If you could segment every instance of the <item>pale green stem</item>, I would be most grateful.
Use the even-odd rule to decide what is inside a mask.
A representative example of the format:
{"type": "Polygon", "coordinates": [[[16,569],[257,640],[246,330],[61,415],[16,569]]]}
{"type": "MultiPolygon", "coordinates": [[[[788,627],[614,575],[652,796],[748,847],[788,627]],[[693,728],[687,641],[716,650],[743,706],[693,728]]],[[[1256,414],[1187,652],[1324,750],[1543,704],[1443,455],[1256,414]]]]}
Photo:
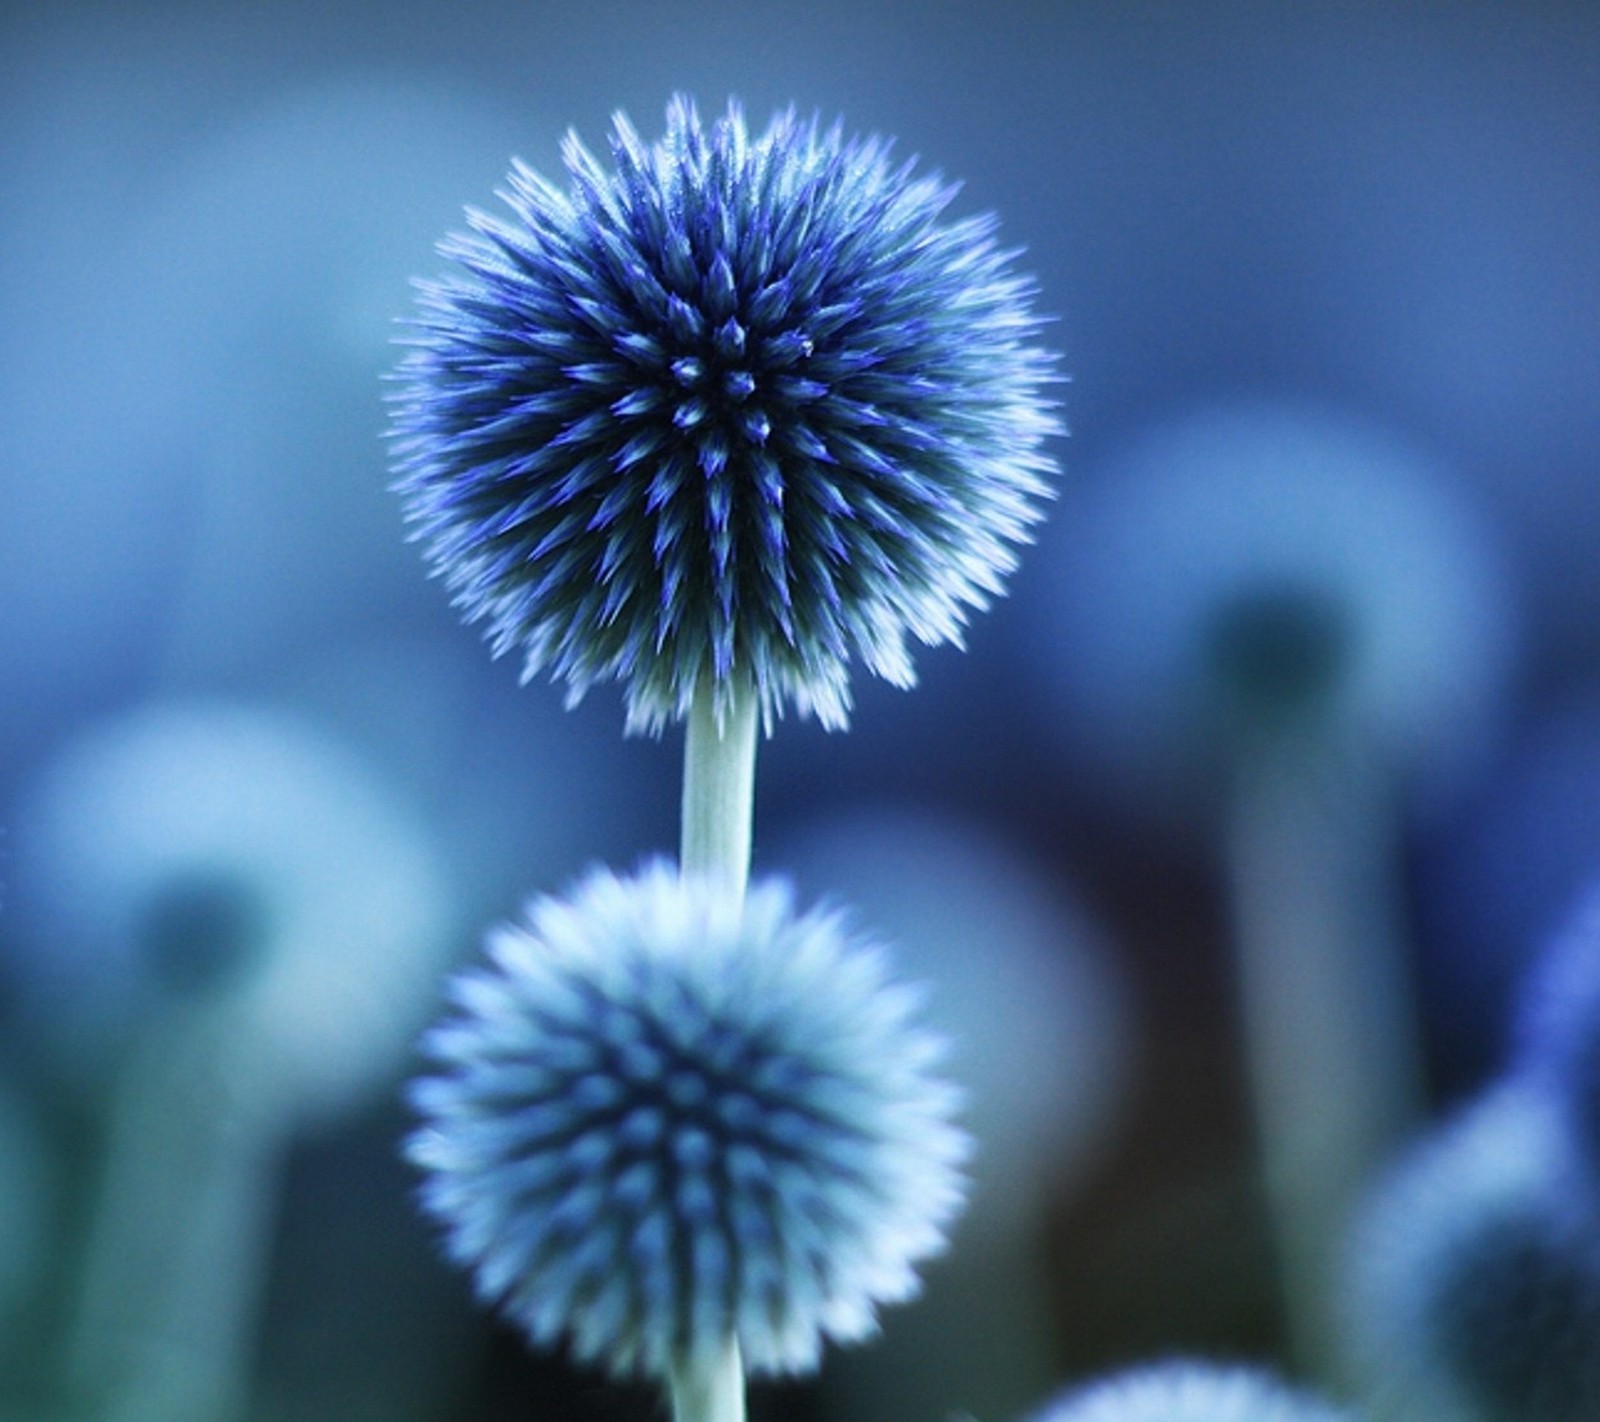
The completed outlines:
{"type": "Polygon", "coordinates": [[[745,683],[735,683],[729,703],[719,716],[710,679],[702,679],[694,698],[687,725],[682,803],[680,867],[685,876],[702,876],[722,880],[742,895],[748,880],[751,852],[755,757],[760,707],[754,688],[745,683]]]}
{"type": "Polygon", "coordinates": [[[680,1359],[672,1368],[669,1380],[674,1422],[745,1422],[745,1403],[742,1361],[737,1340],[731,1337],[712,1356],[696,1355],[680,1359]]]}
{"type": "Polygon", "coordinates": [[[1375,768],[1330,745],[1295,739],[1257,746],[1240,765],[1228,831],[1230,894],[1247,1053],[1268,1204],[1285,1294],[1293,1352],[1301,1368],[1328,1377],[1338,1369],[1331,1285],[1352,1206],[1372,1172],[1413,1128],[1421,1113],[1422,1086],[1414,1007],[1392,878],[1393,820],[1375,768]]]}
{"type": "Polygon", "coordinates": [[[69,1386],[101,1422],[225,1422],[246,1412],[251,1343],[262,1298],[282,1139],[272,1123],[219,1081],[216,1065],[226,1033],[201,1010],[161,1014],[144,1029],[119,1074],[105,1164],[68,1349],[69,1386]]]}
{"type": "MultiPolygon", "coordinates": [[[[685,877],[702,877],[726,885],[742,898],[748,881],[751,856],[755,757],[759,719],[759,699],[749,683],[738,683],[719,716],[710,679],[703,679],[697,688],[686,731],[681,833],[680,870],[685,877]]],[[[676,1361],[668,1380],[675,1422],[744,1422],[745,1410],[743,1369],[737,1339],[730,1335],[713,1355],[692,1354],[676,1361]]]]}

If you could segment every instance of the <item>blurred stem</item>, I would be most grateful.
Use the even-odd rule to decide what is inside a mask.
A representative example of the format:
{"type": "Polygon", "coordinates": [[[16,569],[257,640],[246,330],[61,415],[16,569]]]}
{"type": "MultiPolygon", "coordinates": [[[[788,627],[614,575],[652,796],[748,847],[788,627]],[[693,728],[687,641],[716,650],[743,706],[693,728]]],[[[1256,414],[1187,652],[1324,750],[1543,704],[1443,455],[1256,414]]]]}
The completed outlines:
{"type": "Polygon", "coordinates": [[[703,677],[696,689],[686,731],[681,830],[680,866],[682,874],[716,878],[732,885],[741,896],[748,881],[751,852],[755,761],[759,706],[755,688],[742,680],[732,684],[726,705],[718,709],[714,682],[703,677]]]}
{"type": "Polygon", "coordinates": [[[730,1336],[713,1355],[690,1355],[679,1360],[671,1369],[669,1380],[674,1422],[745,1422],[744,1380],[741,1356],[736,1338],[730,1336]]]}
{"type": "Polygon", "coordinates": [[[1423,1093],[1414,999],[1393,876],[1394,813],[1378,770],[1320,735],[1269,737],[1242,756],[1237,772],[1227,840],[1231,903],[1248,1063],[1267,1195],[1296,1362],[1329,1381],[1338,1368],[1331,1284],[1352,1208],[1365,1182],[1420,1119],[1423,1093]]]}
{"type": "Polygon", "coordinates": [[[142,1029],[115,1083],[107,1144],[68,1355],[69,1386],[101,1422],[221,1422],[244,1415],[257,1310],[263,1290],[281,1141],[269,1123],[247,1107],[216,1069],[228,1034],[219,1014],[177,1011],[158,1014],[142,1029]]]}

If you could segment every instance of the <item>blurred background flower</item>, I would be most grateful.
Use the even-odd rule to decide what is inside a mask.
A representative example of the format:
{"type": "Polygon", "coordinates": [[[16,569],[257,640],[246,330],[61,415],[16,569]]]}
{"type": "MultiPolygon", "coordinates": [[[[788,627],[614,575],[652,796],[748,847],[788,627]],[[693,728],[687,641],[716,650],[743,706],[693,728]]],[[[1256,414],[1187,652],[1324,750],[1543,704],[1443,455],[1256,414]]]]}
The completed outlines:
{"type": "MultiPolygon", "coordinates": [[[[1284,1335],[1251,1150],[1217,872],[1191,832],[1111,789],[1046,687],[1036,627],[1072,538],[1076,505],[1118,482],[1118,453],[1201,404],[1290,401],[1384,432],[1436,471],[1503,568],[1521,656],[1485,748],[1425,817],[1402,805],[1392,857],[1403,935],[1418,952],[1433,1104],[1472,1092],[1498,1062],[1506,990],[1594,872],[1600,781],[1580,769],[1599,728],[1600,272],[1600,14],[1579,0],[1283,7],[1258,1],[893,6],[853,0],[556,4],[204,6],[189,0],[62,6],[19,0],[0,11],[0,543],[0,951],[11,962],[36,950],[23,915],[24,788],[91,724],[162,694],[261,697],[320,718],[427,814],[476,929],[597,860],[622,863],[675,842],[676,750],[622,738],[621,696],[599,688],[577,714],[485,659],[406,547],[381,436],[387,322],[411,308],[407,277],[444,269],[429,244],[498,183],[512,154],[553,173],[567,125],[598,145],[617,106],[648,131],[674,91],[841,119],[965,180],[951,216],[1000,213],[1064,355],[1065,489],[995,612],[973,625],[969,655],[929,650],[914,698],[863,678],[848,736],[797,723],[763,750],[755,854],[766,872],[823,814],[909,806],[968,827],[1099,926],[1130,1001],[1135,1066],[1095,1155],[1042,1192],[1039,1261],[1048,1295],[1044,1345],[1064,1378],[1171,1351],[1281,1357],[1284,1335]]],[[[525,1351],[513,1332],[475,1315],[414,1214],[395,1148],[405,1117],[392,1100],[294,1142],[274,1234],[253,1391],[260,1418],[649,1417],[655,1402],[525,1351]],[[424,1336],[450,1361],[423,1380],[424,1336]]],[[[85,1112],[21,1035],[18,991],[0,986],[6,1057],[70,1204],[93,1178],[85,1112]]],[[[23,1308],[48,1335],[75,1252],[53,1236],[23,1308]]],[[[823,1384],[757,1390],[753,1407],[798,1420],[825,1414],[823,1384]]]]}
{"type": "Polygon", "coordinates": [[[973,1191],[948,1253],[927,1266],[925,1294],[915,1306],[886,1316],[883,1342],[833,1361],[823,1394],[830,1415],[862,1422],[914,1422],[946,1408],[979,1417],[1015,1417],[1057,1384],[1049,1274],[1043,1263],[1049,1202],[1070,1198],[1111,1149],[1137,1066],[1138,1028],[1113,945],[1062,884],[1047,877],[998,831],[956,817],[891,803],[814,817],[769,839],[764,858],[794,874],[804,890],[838,901],[892,945],[906,972],[927,985],[929,1019],[952,1043],[948,1072],[968,1093],[967,1117],[982,1136],[972,1167],[973,1191]]]}
{"type": "Polygon", "coordinates": [[[1375,1418],[1441,1417],[1467,1422],[1550,1422],[1593,1415],[1600,1402],[1600,1223],[1585,1192],[1574,1190],[1573,1145],[1545,1082],[1517,1076],[1499,1082],[1416,1142],[1374,1182],[1350,1243],[1348,1269],[1349,1352],[1360,1393],[1375,1418]]]}
{"type": "Polygon", "coordinates": [[[1038,681],[1059,712],[1063,754],[1078,753],[1101,778],[1108,802],[1203,825],[1227,899],[1261,1165],[1297,1361],[1333,1357],[1329,1261],[1363,1180],[1423,1112],[1421,1031],[1398,886],[1402,816],[1426,809],[1470,776],[1494,740],[1512,664],[1513,599],[1493,546],[1443,472],[1400,440],[1342,414],[1278,400],[1206,404],[1144,432],[1064,503],[1041,593],[1028,607],[1038,681]]]}
{"type": "Polygon", "coordinates": [[[295,1130],[338,1119],[398,1079],[413,1037],[435,1003],[461,927],[444,857],[413,809],[340,742],[300,716],[259,705],[179,701],[144,706],[84,732],[44,768],[17,812],[18,924],[6,965],[22,1018],[14,1030],[89,1106],[98,1123],[77,1283],[67,1285],[66,1384],[115,1417],[223,1418],[242,1415],[285,1152],[295,1130]]]}

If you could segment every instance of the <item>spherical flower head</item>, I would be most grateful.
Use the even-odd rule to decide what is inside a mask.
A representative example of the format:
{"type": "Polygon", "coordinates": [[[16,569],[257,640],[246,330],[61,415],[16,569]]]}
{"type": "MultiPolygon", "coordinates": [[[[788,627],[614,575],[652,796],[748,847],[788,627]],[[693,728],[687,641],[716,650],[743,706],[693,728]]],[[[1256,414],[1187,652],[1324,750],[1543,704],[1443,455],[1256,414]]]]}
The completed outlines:
{"type": "Polygon", "coordinates": [[[310,720],[274,706],[200,699],[149,703],[88,729],[63,746],[25,796],[13,838],[24,927],[4,966],[50,1050],[76,1068],[103,1064],[140,1025],[181,1009],[214,1022],[222,1056],[212,1065],[255,1102],[300,1116],[349,1110],[403,1066],[408,1046],[436,1000],[438,978],[453,958],[453,884],[437,843],[409,800],[341,740],[310,720]]]}
{"type": "Polygon", "coordinates": [[[423,1203],[446,1226],[449,1250],[538,1345],[567,1342],[578,1359],[656,1377],[735,1338],[752,1372],[799,1371],[815,1366],[824,1337],[847,1342],[875,1329],[875,1304],[908,1298],[918,1287],[912,1264],[943,1247],[945,1226],[960,1202],[966,1138],[952,1123],[955,1093],[931,1072],[941,1044],[913,1022],[917,995],[889,981],[880,950],[849,938],[837,916],[819,910],[797,917],[783,885],[756,885],[743,902],[718,884],[684,879],[659,863],[630,881],[597,870],[570,896],[533,902],[525,926],[503,928],[490,941],[491,966],[456,981],[458,1015],[433,1030],[425,1045],[441,1072],[417,1082],[412,1099],[425,1120],[407,1147],[424,1172],[423,1203]]]}
{"type": "Polygon", "coordinates": [[[1287,733],[1352,742],[1425,792],[1448,787],[1480,755],[1503,698],[1513,651],[1507,585],[1494,544],[1443,469],[1404,440],[1341,413],[1292,403],[1246,401],[1202,406],[1142,431],[1083,492],[1044,568],[1051,586],[1035,603],[1036,666],[1059,695],[1064,718],[1092,748],[1089,758],[1158,802],[1210,791],[1242,756],[1287,733]]]}
{"type": "Polygon", "coordinates": [[[624,682],[630,727],[656,729],[685,713],[703,677],[725,706],[737,682],[753,684],[767,718],[791,703],[835,727],[846,722],[851,658],[900,686],[914,680],[905,640],[959,643],[966,613],[998,593],[1048,494],[1045,439],[1059,428],[1042,388],[1054,379],[1053,357],[1037,346],[1031,282],[1016,273],[987,216],[942,221],[955,188],[890,157],[888,145],[781,113],[753,137],[736,103],[708,127],[683,97],[669,105],[665,137],[649,146],[622,115],[614,120],[609,171],[569,135],[566,191],[518,163],[503,194],[513,220],[469,212],[471,230],[441,247],[464,271],[425,285],[394,411],[398,483],[411,522],[468,620],[484,623],[496,653],[519,649],[529,677],[547,667],[578,695],[602,679],[624,682]]]}
{"type": "Polygon", "coordinates": [[[1033,1422],[1348,1422],[1347,1414],[1319,1398],[1287,1386],[1268,1373],[1252,1367],[1183,1360],[1170,1360],[1128,1371],[1069,1391],[1039,1412],[1033,1422]]]}
{"type": "Polygon", "coordinates": [[[1380,1416],[1457,1419],[1461,1422],[1565,1422],[1600,1415],[1600,1257],[1592,1219],[1571,1196],[1565,1156],[1569,1147],[1550,1097],[1532,1080],[1511,1078],[1417,1145],[1376,1189],[1356,1228],[1350,1255],[1349,1334],[1366,1389],[1380,1416]]]}

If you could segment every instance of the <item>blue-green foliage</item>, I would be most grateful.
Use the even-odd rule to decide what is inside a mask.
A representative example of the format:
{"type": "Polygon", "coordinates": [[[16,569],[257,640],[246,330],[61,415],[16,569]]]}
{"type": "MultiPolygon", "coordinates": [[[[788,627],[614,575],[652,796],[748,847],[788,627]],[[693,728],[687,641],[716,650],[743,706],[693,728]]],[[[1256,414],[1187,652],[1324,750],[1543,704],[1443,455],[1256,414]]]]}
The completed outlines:
{"type": "Polygon", "coordinates": [[[959,642],[966,614],[998,593],[1045,501],[1053,465],[1042,444],[1059,426],[1041,389],[1055,379],[1053,358],[1038,346],[1031,285],[995,241],[991,217],[940,220],[955,188],[890,157],[888,145],[781,113],[752,137],[736,104],[708,127],[683,97],[670,104],[665,137],[650,146],[618,115],[609,171],[569,135],[565,191],[519,163],[504,193],[511,219],[470,212],[471,230],[441,247],[464,270],[424,287],[393,413],[398,486],[417,534],[469,621],[483,622],[496,653],[519,650],[529,677],[547,667],[578,696],[595,681],[623,681],[631,726],[655,729],[685,713],[698,680],[709,675],[724,705],[736,678],[752,681],[768,718],[790,703],[837,727],[847,720],[851,658],[900,686],[914,680],[905,640],[959,642]]]}
{"type": "Polygon", "coordinates": [[[951,1122],[956,1094],[931,1072],[941,1044],[912,1021],[917,995],[888,981],[880,951],[849,939],[837,917],[821,911],[796,916],[784,885],[757,885],[745,900],[657,863],[632,880],[595,870],[568,899],[545,897],[530,906],[527,925],[500,929],[489,944],[492,964],[455,982],[456,1015],[432,1031],[426,1046],[440,1072],[415,1084],[412,1098],[425,1123],[409,1140],[410,1158],[425,1170],[424,1204],[447,1228],[450,1251],[539,1345],[567,1342],[577,1357],[625,1374],[661,1375],[672,1363],[736,1338],[752,1371],[795,1371],[815,1366],[824,1337],[849,1341],[875,1328],[874,1304],[908,1298],[918,1286],[912,1264],[943,1247],[945,1225],[960,1202],[966,1138],[951,1122]]]}

